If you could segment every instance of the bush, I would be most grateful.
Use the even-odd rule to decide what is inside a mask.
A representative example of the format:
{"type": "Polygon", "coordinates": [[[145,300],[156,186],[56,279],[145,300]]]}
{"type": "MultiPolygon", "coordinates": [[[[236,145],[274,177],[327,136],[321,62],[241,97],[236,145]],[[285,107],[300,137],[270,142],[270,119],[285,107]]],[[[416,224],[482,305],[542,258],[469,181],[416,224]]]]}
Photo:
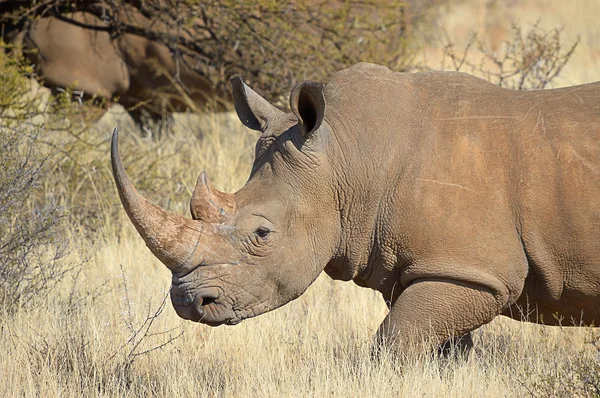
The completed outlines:
{"type": "MultiPolygon", "coordinates": [[[[199,1],[164,0],[128,1],[106,0],[101,2],[89,1],[53,0],[41,2],[30,0],[18,0],[0,7],[3,22],[10,28],[25,26],[40,17],[56,16],[67,22],[72,11],[85,11],[103,19],[117,46],[122,35],[142,36],[168,46],[178,63],[188,66],[209,80],[217,93],[224,98],[229,98],[229,77],[239,73],[252,83],[253,88],[270,100],[287,106],[287,95],[291,87],[304,79],[327,81],[333,72],[363,61],[386,65],[394,69],[402,69],[408,58],[407,35],[408,15],[404,1],[350,0],[241,1],[233,0],[199,1]]],[[[179,81],[176,74],[169,79],[179,81]]]]}
{"type": "MultiPolygon", "coordinates": [[[[461,56],[454,51],[454,44],[447,39],[445,49],[445,55],[451,62],[450,67],[457,71],[463,71],[480,76],[493,83],[502,87],[519,90],[545,89],[561,72],[578,46],[579,38],[573,44],[566,45],[561,41],[562,29],[556,28],[546,32],[536,24],[525,32],[518,26],[512,26],[512,37],[504,43],[502,51],[496,53],[474,35],[461,56]],[[479,57],[473,56],[473,49],[474,45],[478,51],[479,57]]],[[[444,70],[445,65],[441,65],[444,70]]]]}
{"type": "Polygon", "coordinates": [[[53,198],[35,198],[42,178],[47,174],[53,156],[42,154],[40,150],[40,129],[36,128],[0,126],[0,306],[9,311],[13,311],[17,308],[45,297],[72,267],[63,261],[68,252],[68,236],[65,230],[64,211],[53,198]]]}
{"type": "Polygon", "coordinates": [[[57,153],[47,146],[44,139],[45,126],[49,124],[50,106],[49,97],[32,88],[38,87],[35,81],[24,78],[23,74],[31,71],[18,56],[0,56],[0,63],[0,308],[11,313],[26,305],[36,303],[45,298],[49,293],[75,265],[67,261],[69,246],[67,215],[59,197],[48,196],[44,186],[58,160],[57,153]]]}

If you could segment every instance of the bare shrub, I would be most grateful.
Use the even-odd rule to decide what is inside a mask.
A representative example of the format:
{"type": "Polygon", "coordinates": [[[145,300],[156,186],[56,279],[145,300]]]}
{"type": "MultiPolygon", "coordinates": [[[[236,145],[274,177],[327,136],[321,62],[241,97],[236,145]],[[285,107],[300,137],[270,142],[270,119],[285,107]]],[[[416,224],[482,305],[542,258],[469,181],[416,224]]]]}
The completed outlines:
{"type": "Polygon", "coordinates": [[[122,285],[125,296],[124,299],[123,321],[129,332],[129,336],[109,358],[112,359],[119,357],[121,358],[117,368],[126,375],[128,375],[137,358],[157,350],[161,350],[170,345],[173,345],[174,341],[183,335],[183,331],[178,328],[172,328],[155,333],[152,329],[153,324],[164,311],[169,295],[165,294],[158,307],[152,311],[150,304],[147,305],[145,318],[140,324],[136,325],[132,312],[132,304],[128,287],[124,271],[120,264],[123,281],[122,285]],[[155,343],[151,343],[157,338],[162,339],[155,343]]]}
{"type": "Polygon", "coordinates": [[[40,153],[40,129],[25,126],[21,128],[0,126],[0,305],[11,312],[21,306],[43,298],[51,291],[67,272],[73,269],[74,265],[63,261],[68,252],[68,235],[65,230],[64,211],[54,199],[41,197],[36,194],[51,162],[51,156],[40,153]]]}
{"type": "MultiPolygon", "coordinates": [[[[545,31],[535,24],[525,33],[521,27],[513,25],[511,38],[505,42],[499,54],[493,51],[474,34],[461,55],[456,52],[450,38],[446,36],[445,56],[450,62],[450,68],[459,71],[463,71],[478,75],[493,83],[511,89],[524,90],[545,89],[561,72],[578,46],[579,38],[573,44],[566,45],[561,41],[562,29],[556,28],[549,31],[545,31]],[[474,48],[481,56],[473,56],[474,48]]],[[[442,64],[442,69],[446,69],[448,65],[442,64]]]]}
{"type": "Polygon", "coordinates": [[[46,116],[51,114],[49,97],[30,91],[36,84],[22,76],[31,70],[18,55],[7,56],[2,52],[0,56],[0,306],[4,311],[13,312],[22,307],[38,303],[45,298],[70,271],[80,266],[82,262],[72,262],[67,259],[69,252],[69,235],[66,217],[68,213],[60,198],[49,195],[44,187],[59,159],[45,143],[45,131],[49,120],[46,116]]]}

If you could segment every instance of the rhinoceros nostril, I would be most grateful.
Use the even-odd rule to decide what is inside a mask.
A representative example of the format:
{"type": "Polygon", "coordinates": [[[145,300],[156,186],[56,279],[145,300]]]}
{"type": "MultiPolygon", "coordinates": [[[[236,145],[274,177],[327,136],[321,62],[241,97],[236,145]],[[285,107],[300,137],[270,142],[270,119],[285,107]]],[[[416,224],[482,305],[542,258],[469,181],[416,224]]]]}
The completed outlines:
{"type": "Polygon", "coordinates": [[[195,300],[195,296],[191,293],[188,293],[184,295],[178,290],[180,289],[173,289],[172,287],[171,294],[171,298],[174,305],[181,306],[188,306],[192,304],[195,300]]]}
{"type": "Polygon", "coordinates": [[[184,297],[183,301],[183,305],[187,306],[193,303],[194,299],[195,299],[193,295],[189,293],[184,297]]]}

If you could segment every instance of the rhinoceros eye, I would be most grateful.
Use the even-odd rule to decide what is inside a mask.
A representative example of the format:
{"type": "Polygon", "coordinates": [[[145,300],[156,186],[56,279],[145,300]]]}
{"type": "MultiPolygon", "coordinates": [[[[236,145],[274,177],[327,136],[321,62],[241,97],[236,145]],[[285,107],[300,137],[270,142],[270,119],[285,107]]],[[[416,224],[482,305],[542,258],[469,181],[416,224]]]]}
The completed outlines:
{"type": "Polygon", "coordinates": [[[255,230],[255,234],[262,239],[265,239],[270,234],[270,230],[267,228],[263,227],[259,227],[259,228],[255,230]]]}

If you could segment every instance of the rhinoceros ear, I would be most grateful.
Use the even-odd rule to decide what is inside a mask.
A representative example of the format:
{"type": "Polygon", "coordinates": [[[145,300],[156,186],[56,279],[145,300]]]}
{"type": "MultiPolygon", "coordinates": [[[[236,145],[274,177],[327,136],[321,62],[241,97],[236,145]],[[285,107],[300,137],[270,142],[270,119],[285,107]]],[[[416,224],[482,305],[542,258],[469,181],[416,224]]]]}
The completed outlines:
{"type": "Polygon", "coordinates": [[[235,76],[230,79],[233,88],[232,92],[236,111],[240,119],[245,126],[251,129],[263,132],[267,125],[267,121],[272,118],[278,113],[283,113],[254,91],[248,87],[240,76],[235,76]]]}
{"type": "Polygon", "coordinates": [[[290,102],[290,106],[293,112],[298,118],[301,129],[303,135],[308,136],[318,129],[323,121],[325,109],[325,100],[323,92],[325,85],[321,83],[307,81],[296,86],[291,95],[290,102]]]}

